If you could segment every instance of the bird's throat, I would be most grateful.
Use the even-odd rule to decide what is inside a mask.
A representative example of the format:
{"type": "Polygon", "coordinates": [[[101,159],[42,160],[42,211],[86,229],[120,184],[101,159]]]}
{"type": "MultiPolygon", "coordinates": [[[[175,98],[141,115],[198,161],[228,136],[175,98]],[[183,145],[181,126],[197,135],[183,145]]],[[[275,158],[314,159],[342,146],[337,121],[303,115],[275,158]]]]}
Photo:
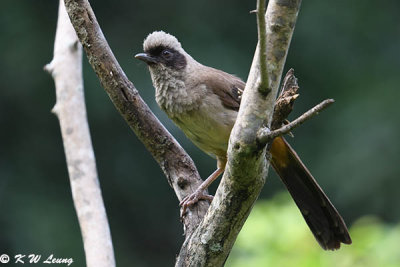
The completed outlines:
{"type": "Polygon", "coordinates": [[[172,118],[177,115],[182,115],[182,113],[186,113],[196,109],[200,106],[201,102],[201,95],[196,93],[192,94],[187,90],[185,80],[182,75],[182,72],[176,71],[169,69],[165,68],[163,69],[159,68],[155,70],[150,69],[152,79],[155,90],[155,95],[156,101],[162,110],[166,112],[169,117],[172,118]]]}

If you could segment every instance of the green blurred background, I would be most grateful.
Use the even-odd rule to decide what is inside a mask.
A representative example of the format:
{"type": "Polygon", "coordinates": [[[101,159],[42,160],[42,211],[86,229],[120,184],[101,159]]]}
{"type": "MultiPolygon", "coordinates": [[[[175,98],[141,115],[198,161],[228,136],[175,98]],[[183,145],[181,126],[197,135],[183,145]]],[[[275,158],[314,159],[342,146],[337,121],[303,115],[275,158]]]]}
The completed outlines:
{"type": "MultiPolygon", "coordinates": [[[[363,266],[400,266],[399,202],[400,172],[400,114],[398,110],[400,95],[400,25],[399,20],[400,2],[395,0],[377,1],[366,0],[312,1],[303,2],[285,69],[294,68],[300,84],[300,97],[291,116],[295,117],[325,98],[334,98],[337,102],[322,114],[294,131],[295,138],[289,140],[343,216],[351,228],[354,244],[336,252],[323,252],[318,246],[278,178],[271,172],[261,196],[232,253],[227,266],[363,266]]],[[[0,81],[0,254],[54,254],[59,257],[73,257],[76,266],[85,266],[81,237],[72,201],[58,121],[50,111],[55,103],[55,93],[53,79],[43,71],[43,66],[51,60],[57,16],[58,0],[3,0],[0,12],[0,81]]],[[[84,57],[85,92],[90,126],[99,174],[113,238],[118,266],[172,266],[183,239],[177,199],[158,166],[115,109],[84,57]]],[[[101,1],[91,1],[95,12],[107,39],[121,65],[150,107],[193,158],[202,176],[206,176],[214,170],[216,162],[192,145],[158,108],[154,100],[154,92],[146,66],[132,57],[142,50],[142,42],[148,33],[162,29],[177,36],[187,51],[200,62],[236,74],[246,80],[256,43],[255,15],[248,12],[255,8],[255,1],[225,0],[186,1],[137,0],[101,1]]]]}

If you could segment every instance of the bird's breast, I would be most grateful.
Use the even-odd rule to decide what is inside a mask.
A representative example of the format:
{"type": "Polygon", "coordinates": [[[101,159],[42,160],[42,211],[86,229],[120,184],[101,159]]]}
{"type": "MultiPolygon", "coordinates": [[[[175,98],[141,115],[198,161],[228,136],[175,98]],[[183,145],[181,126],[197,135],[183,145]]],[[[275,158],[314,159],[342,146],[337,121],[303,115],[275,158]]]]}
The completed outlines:
{"type": "Polygon", "coordinates": [[[190,82],[186,79],[182,79],[179,73],[175,73],[170,70],[158,70],[157,72],[153,71],[152,76],[153,83],[156,88],[156,100],[158,104],[191,141],[207,154],[214,155],[221,158],[226,156],[227,147],[231,131],[238,113],[234,110],[228,109],[222,105],[220,98],[204,84],[195,82],[190,82]]]}
{"type": "Polygon", "coordinates": [[[230,133],[231,131],[237,116],[237,111],[226,109],[222,104],[219,98],[212,94],[207,94],[202,100],[200,104],[197,108],[171,117],[171,118],[190,140],[202,150],[208,154],[217,156],[218,157],[225,157],[227,149],[230,133]]]}

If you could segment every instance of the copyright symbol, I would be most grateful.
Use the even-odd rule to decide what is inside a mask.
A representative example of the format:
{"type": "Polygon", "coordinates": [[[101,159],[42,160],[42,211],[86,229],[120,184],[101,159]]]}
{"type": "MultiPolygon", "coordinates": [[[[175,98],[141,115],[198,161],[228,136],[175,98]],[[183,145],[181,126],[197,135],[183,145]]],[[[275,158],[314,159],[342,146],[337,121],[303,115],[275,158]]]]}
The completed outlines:
{"type": "Polygon", "coordinates": [[[8,263],[10,260],[9,256],[6,254],[2,254],[0,257],[0,263],[8,263]]]}

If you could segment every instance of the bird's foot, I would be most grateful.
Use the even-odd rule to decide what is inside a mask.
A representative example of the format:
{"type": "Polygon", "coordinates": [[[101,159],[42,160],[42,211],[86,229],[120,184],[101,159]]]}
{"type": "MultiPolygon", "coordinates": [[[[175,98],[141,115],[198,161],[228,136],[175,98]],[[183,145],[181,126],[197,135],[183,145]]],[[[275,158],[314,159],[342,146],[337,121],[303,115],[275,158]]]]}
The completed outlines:
{"type": "Polygon", "coordinates": [[[180,203],[179,205],[182,207],[181,212],[181,217],[182,217],[186,214],[187,208],[195,204],[199,201],[202,200],[206,200],[210,202],[210,204],[214,197],[211,195],[206,194],[205,195],[204,190],[199,190],[199,189],[185,197],[180,203]]]}

